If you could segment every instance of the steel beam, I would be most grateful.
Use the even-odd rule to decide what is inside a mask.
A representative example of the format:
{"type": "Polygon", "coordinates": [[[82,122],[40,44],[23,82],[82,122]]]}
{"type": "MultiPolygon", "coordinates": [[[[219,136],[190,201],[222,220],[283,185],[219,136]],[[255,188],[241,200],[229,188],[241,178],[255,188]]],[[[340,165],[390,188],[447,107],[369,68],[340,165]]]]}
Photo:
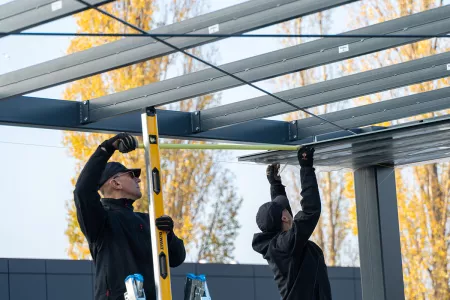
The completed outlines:
{"type": "MultiPolygon", "coordinates": [[[[306,69],[341,60],[381,50],[414,42],[421,39],[417,38],[396,38],[368,39],[363,42],[357,38],[343,38],[323,39],[276,51],[224,65],[221,68],[241,78],[252,82],[306,69]],[[348,44],[349,51],[339,51],[340,47],[348,44]]],[[[156,106],[178,101],[242,85],[242,82],[228,76],[212,68],[122,92],[91,100],[89,115],[89,120],[94,121],[140,109],[147,106],[156,106]]],[[[450,5],[423,12],[349,32],[349,34],[393,34],[398,33],[423,34],[428,32],[441,33],[446,33],[450,31],[450,5]]]]}
{"type": "MultiPolygon", "coordinates": [[[[450,71],[447,66],[450,62],[450,52],[444,53],[386,67],[342,77],[281,92],[274,94],[283,99],[289,99],[293,104],[306,109],[312,107],[345,100],[370,94],[450,76],[450,71]]],[[[201,111],[201,130],[209,130],[255,119],[273,116],[294,111],[294,108],[278,101],[271,96],[262,96],[201,111]]]]}
{"type": "MultiPolygon", "coordinates": [[[[384,101],[321,115],[325,119],[345,128],[355,128],[414,116],[426,113],[438,111],[450,108],[450,87],[440,89],[384,101]]],[[[313,136],[336,131],[336,127],[323,122],[316,118],[307,118],[296,121],[296,133],[297,139],[302,139],[306,137],[313,136]]]]}
{"type": "MultiPolygon", "coordinates": [[[[90,9],[84,5],[74,0],[16,0],[0,6],[0,33],[11,33],[18,32],[56,20],[88,9],[90,9]]],[[[100,6],[115,0],[86,0],[94,6],[100,6]]],[[[0,34],[0,38],[7,35],[0,34]]]]}
{"type": "Polygon", "coordinates": [[[354,172],[354,180],[356,200],[360,261],[362,288],[362,295],[364,300],[398,300],[405,299],[404,290],[402,264],[396,190],[395,172],[391,168],[375,167],[367,167],[354,172]]]}
{"type": "MultiPolygon", "coordinates": [[[[113,133],[128,132],[138,135],[142,135],[142,128],[140,111],[85,125],[80,124],[79,116],[80,108],[80,102],[20,96],[0,101],[0,124],[4,125],[87,132],[113,133]]],[[[196,140],[230,142],[247,143],[282,144],[289,144],[289,126],[287,122],[267,120],[259,120],[203,133],[194,134],[191,113],[165,110],[158,110],[158,123],[161,137],[188,140],[196,140]]]]}
{"type": "MultiPolygon", "coordinates": [[[[0,99],[18,95],[22,95],[39,90],[122,67],[142,61],[174,53],[173,49],[150,38],[135,38],[127,38],[36,65],[8,73],[0,76],[0,99]]],[[[152,30],[150,33],[189,33],[208,34],[211,26],[218,25],[219,33],[241,33],[257,29],[290,19],[314,13],[321,10],[356,1],[357,0],[305,0],[301,1],[289,0],[260,0],[256,1],[250,1],[214,12],[203,15],[184,21],[152,30]]],[[[167,39],[168,42],[182,49],[190,48],[219,40],[219,38],[205,38],[176,37],[167,39]]]]}

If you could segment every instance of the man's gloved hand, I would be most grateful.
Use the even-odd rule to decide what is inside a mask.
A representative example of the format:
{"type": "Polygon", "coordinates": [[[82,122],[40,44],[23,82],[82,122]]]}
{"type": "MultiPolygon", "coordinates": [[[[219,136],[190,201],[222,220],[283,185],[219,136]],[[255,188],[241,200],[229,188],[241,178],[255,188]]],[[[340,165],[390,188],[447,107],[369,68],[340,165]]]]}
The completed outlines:
{"type": "Polygon", "coordinates": [[[128,134],[124,134],[126,135],[122,138],[118,140],[118,150],[122,153],[126,153],[130,152],[134,150],[138,147],[138,140],[133,136],[128,134]]]}
{"type": "Polygon", "coordinates": [[[134,150],[138,147],[138,143],[137,139],[133,136],[129,134],[125,133],[121,133],[107,140],[102,143],[102,147],[103,145],[110,154],[116,150],[118,150],[122,153],[127,153],[134,150]]]}
{"type": "Polygon", "coordinates": [[[172,232],[174,227],[174,223],[171,217],[164,215],[155,220],[156,222],[156,226],[158,229],[163,231],[172,232]]]}
{"type": "Polygon", "coordinates": [[[274,184],[282,184],[280,175],[279,174],[280,165],[278,164],[270,164],[272,165],[268,165],[266,171],[266,175],[268,180],[271,185],[274,184]]]}
{"type": "Polygon", "coordinates": [[[302,146],[298,151],[297,155],[299,163],[301,167],[306,166],[311,167],[313,166],[314,154],[315,149],[309,146],[302,146]]]}

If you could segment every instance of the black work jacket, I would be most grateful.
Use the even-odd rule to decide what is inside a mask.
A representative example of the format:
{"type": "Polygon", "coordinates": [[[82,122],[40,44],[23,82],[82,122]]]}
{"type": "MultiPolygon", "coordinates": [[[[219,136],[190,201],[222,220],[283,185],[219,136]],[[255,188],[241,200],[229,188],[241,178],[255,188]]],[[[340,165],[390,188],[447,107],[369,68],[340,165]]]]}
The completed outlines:
{"type": "MultiPolygon", "coordinates": [[[[314,242],[308,241],[318,222],[321,211],[321,204],[317,181],[313,167],[302,167],[300,171],[301,186],[302,188],[301,194],[302,198],[301,203],[302,211],[300,211],[294,216],[292,228],[285,232],[266,232],[256,233],[253,238],[252,245],[253,249],[264,257],[268,262],[269,266],[274,274],[274,277],[283,300],[328,300],[332,299],[330,285],[326,266],[322,250],[314,242]]],[[[283,185],[271,186],[271,192],[272,200],[279,194],[286,195],[283,185]]]]}
{"type": "MultiPolygon", "coordinates": [[[[125,278],[129,275],[138,273],[144,276],[144,287],[147,299],[156,299],[151,247],[149,214],[133,212],[133,201],[128,199],[101,199],[97,189],[97,184],[106,165],[114,150],[108,152],[98,147],[86,164],[79,176],[74,192],[74,197],[78,221],[82,232],[87,239],[95,267],[95,300],[112,300],[124,299],[125,287],[125,278]]],[[[183,263],[186,255],[183,241],[172,232],[168,234],[169,262],[170,267],[176,267],[183,263]]]]}

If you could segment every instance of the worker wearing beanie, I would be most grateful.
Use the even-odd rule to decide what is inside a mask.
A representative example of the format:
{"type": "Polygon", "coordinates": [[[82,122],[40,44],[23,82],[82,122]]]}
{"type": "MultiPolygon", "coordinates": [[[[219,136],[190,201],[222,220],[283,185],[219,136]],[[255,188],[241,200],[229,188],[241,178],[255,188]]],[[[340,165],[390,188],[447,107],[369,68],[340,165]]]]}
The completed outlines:
{"type": "Polygon", "coordinates": [[[314,148],[308,147],[301,147],[297,154],[300,166],[301,194],[302,198],[300,202],[302,209],[294,217],[285,190],[278,173],[279,165],[271,165],[267,167],[266,175],[271,185],[270,189],[272,201],[262,204],[256,215],[256,222],[261,232],[254,234],[252,248],[266,259],[274,275],[282,300],[327,300],[332,299],[327,269],[322,251],[319,246],[309,240],[319,220],[321,212],[321,202],[313,162],[314,148]]]}

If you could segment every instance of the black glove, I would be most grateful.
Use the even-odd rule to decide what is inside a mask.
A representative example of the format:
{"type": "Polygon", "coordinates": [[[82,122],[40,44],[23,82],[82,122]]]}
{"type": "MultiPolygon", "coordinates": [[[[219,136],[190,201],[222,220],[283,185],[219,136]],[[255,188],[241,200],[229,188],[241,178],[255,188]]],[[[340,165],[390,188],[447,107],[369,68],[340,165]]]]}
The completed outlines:
{"type": "Polygon", "coordinates": [[[138,147],[138,143],[137,139],[133,136],[129,134],[125,133],[120,133],[109,139],[103,142],[101,145],[102,146],[111,154],[116,150],[118,150],[122,153],[126,153],[134,150],[138,147]]]}
{"type": "Polygon", "coordinates": [[[125,134],[123,138],[121,138],[118,144],[118,150],[122,153],[126,153],[130,152],[134,150],[138,147],[138,143],[137,139],[133,136],[128,134],[125,134]]]}
{"type": "Polygon", "coordinates": [[[315,149],[309,146],[302,146],[298,151],[297,155],[299,163],[301,167],[305,166],[312,167],[314,158],[313,159],[315,149]]]}
{"type": "Polygon", "coordinates": [[[156,222],[156,226],[159,230],[163,231],[172,232],[174,227],[174,223],[172,219],[168,216],[164,215],[155,220],[156,222]]]}
{"type": "Polygon", "coordinates": [[[278,164],[270,164],[272,165],[268,165],[266,171],[266,175],[268,180],[271,185],[276,184],[282,185],[280,184],[282,184],[280,175],[279,174],[280,165],[278,164]]]}

